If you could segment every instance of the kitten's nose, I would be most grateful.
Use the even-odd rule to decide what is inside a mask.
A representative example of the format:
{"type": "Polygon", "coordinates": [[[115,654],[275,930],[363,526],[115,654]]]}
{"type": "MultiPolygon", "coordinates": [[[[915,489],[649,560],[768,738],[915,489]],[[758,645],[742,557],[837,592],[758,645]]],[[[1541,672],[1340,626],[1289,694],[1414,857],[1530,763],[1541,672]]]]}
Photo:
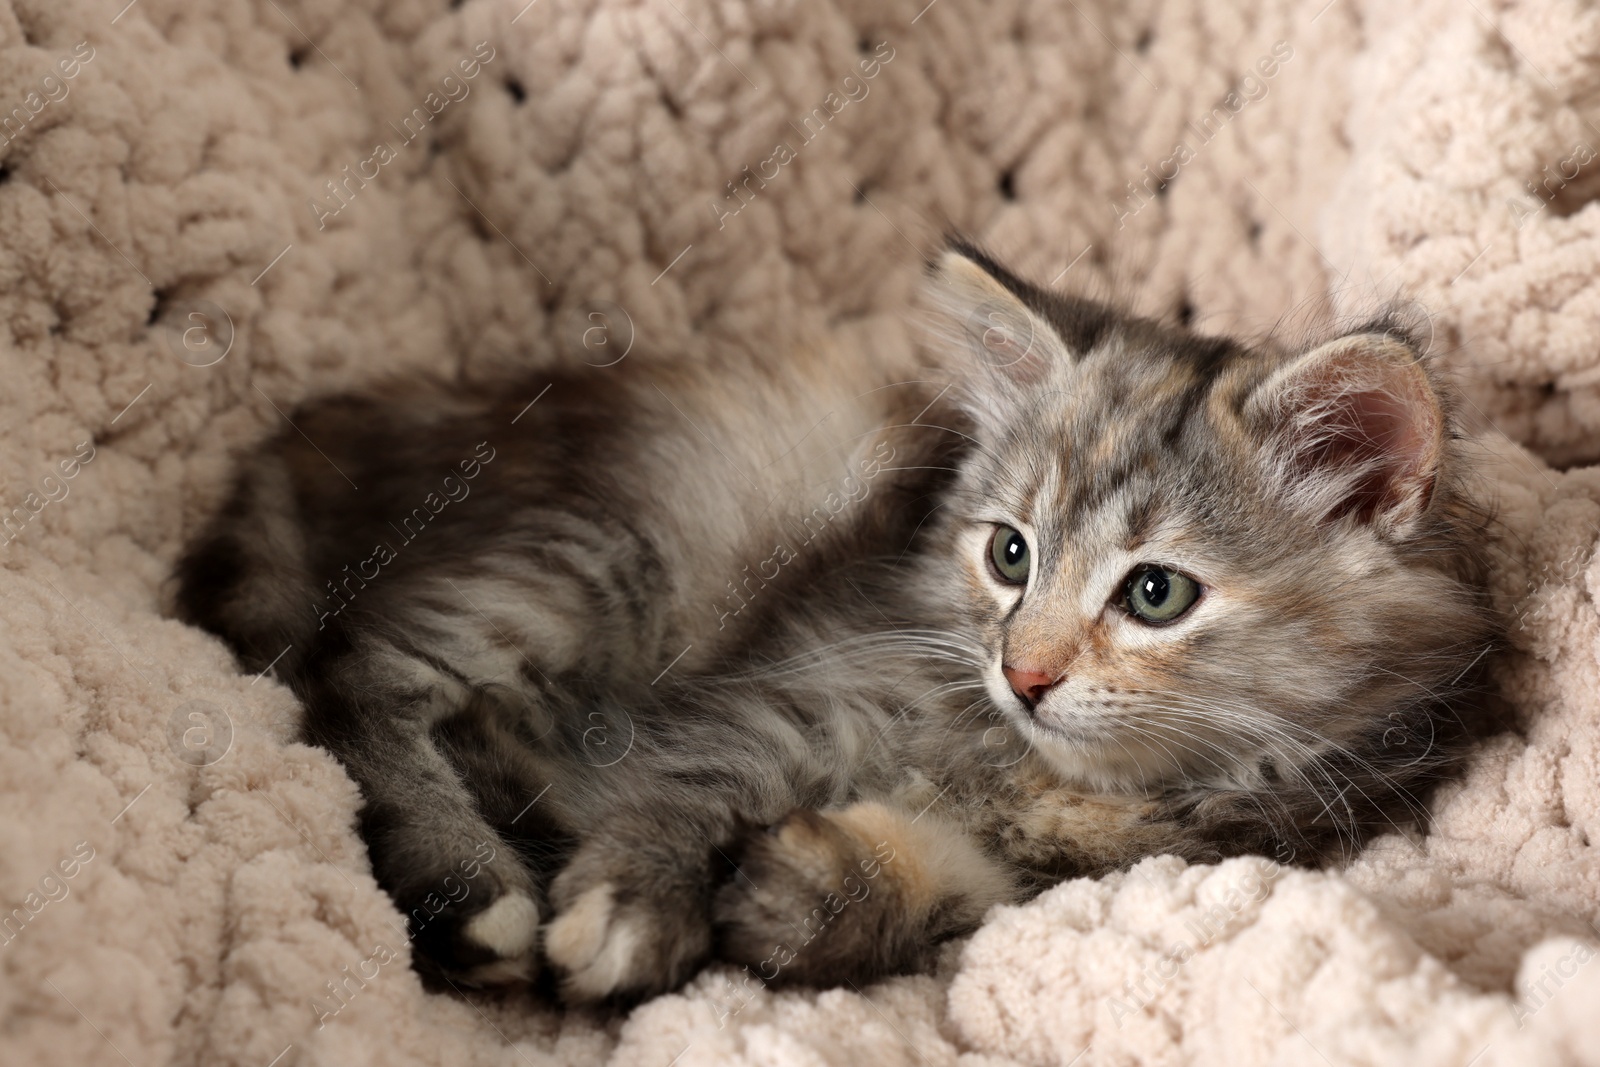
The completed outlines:
{"type": "Polygon", "coordinates": [[[1019,668],[1003,665],[1002,672],[1016,694],[1029,709],[1035,707],[1045,694],[1058,680],[1057,676],[1024,668],[1019,668]]]}

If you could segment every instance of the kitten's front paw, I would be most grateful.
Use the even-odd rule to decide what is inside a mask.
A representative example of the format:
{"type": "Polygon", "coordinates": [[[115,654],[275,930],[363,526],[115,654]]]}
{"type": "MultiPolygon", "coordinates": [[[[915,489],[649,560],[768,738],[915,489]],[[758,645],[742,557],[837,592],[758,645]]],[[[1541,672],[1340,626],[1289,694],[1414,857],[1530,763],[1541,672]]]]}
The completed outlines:
{"type": "Polygon", "coordinates": [[[487,950],[492,958],[471,968],[466,975],[468,981],[481,985],[529,981],[533,978],[537,967],[537,945],[540,916],[537,904],[530,897],[514,891],[498,898],[483,911],[467,919],[460,927],[460,938],[464,944],[487,950]]]}
{"type": "Polygon", "coordinates": [[[864,980],[905,968],[915,963],[908,955],[907,935],[914,932],[885,868],[896,859],[897,849],[888,825],[861,816],[869,806],[859,806],[839,814],[797,809],[774,826],[750,836],[742,847],[738,874],[717,895],[713,911],[719,957],[744,965],[768,983],[834,984],[847,980],[864,980]]]}
{"type": "Polygon", "coordinates": [[[551,888],[557,914],[544,930],[544,955],[563,974],[562,989],[565,999],[576,1002],[637,998],[667,991],[681,984],[702,964],[709,952],[708,874],[687,862],[682,869],[658,870],[639,860],[629,864],[609,855],[609,849],[580,852],[551,888]]]}
{"type": "Polygon", "coordinates": [[[466,890],[459,900],[431,891],[422,895],[410,894],[396,901],[406,910],[418,968],[427,978],[475,986],[492,986],[532,981],[538,969],[538,933],[541,916],[532,888],[518,880],[508,885],[486,874],[473,881],[452,880],[466,890]]]}

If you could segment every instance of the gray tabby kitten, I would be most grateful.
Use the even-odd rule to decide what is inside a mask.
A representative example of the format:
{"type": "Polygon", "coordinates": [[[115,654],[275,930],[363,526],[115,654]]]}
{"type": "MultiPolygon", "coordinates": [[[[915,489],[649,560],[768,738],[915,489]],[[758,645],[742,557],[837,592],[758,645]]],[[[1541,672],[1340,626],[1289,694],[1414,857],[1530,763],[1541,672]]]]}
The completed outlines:
{"type": "Polygon", "coordinates": [[[927,966],[941,941],[972,929],[991,906],[1166,851],[1203,862],[1250,851],[1307,863],[1331,858],[1421,810],[1419,797],[1450,770],[1470,732],[1462,719],[1497,631],[1484,590],[1484,519],[1466,497],[1467,466],[1446,383],[1403,333],[1382,323],[1297,355],[1179,331],[1036,288],[959,242],[934,264],[928,286],[940,372],[931,383],[823,348],[777,360],[717,351],[690,365],[623,366],[487,388],[415,384],[313,403],[244,466],[231,502],[180,564],[182,616],[228,639],[251,672],[272,663],[305,704],[304,737],[341,759],[365,795],[360,824],[377,878],[408,917],[423,974],[481,984],[551,976],[572,1002],[644,996],[675,987],[711,958],[732,961],[767,982],[837,983],[927,966]]]}

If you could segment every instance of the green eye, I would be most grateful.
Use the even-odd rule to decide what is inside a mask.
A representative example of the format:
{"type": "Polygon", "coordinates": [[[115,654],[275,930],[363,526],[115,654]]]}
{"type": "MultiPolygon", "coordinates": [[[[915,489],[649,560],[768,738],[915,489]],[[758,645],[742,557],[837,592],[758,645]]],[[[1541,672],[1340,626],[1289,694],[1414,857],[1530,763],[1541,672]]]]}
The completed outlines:
{"type": "Polygon", "coordinates": [[[996,572],[1003,581],[1014,584],[1024,584],[1028,580],[1032,555],[1026,541],[1020,532],[1011,527],[1002,525],[997,528],[991,543],[990,556],[996,572]]]}
{"type": "Polygon", "coordinates": [[[1130,613],[1147,623],[1163,624],[1174,620],[1186,612],[1199,598],[1201,588],[1196,581],[1178,571],[1154,565],[1144,565],[1135,569],[1128,578],[1125,590],[1125,604],[1130,613]]]}

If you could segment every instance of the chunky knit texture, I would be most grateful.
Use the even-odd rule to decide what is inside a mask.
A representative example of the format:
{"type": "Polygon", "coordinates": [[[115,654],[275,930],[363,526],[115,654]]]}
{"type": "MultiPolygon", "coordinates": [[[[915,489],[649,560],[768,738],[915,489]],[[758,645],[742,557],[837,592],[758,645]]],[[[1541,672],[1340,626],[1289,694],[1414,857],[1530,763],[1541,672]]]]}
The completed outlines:
{"type": "Polygon", "coordinates": [[[1600,435],[1600,213],[1586,202],[1600,190],[1600,15],[1572,0],[1204,3],[712,0],[136,0],[0,0],[0,510],[0,907],[0,1062],[96,1064],[857,1064],[1071,1064],[1149,1063],[1534,1064],[1596,1059],[1600,890],[1600,561],[1600,435]],[[1444,798],[1429,835],[1382,838],[1345,872],[1285,872],[1243,859],[1207,869],[1157,857],[1122,876],[1064,885],[950,948],[939,974],[823,993],[743,994],[717,970],[623,1018],[561,1013],[532,999],[424,994],[353,827],[357,791],[327,754],[289,742],[296,706],[271,677],[240,676],[220,643],[163,616],[164,583],[181,545],[220,500],[235,454],[277,429],[300,399],[419,368],[475,378],[560,360],[694,356],[698,331],[719,332],[779,360],[793,337],[823,329],[864,353],[905,352],[921,258],[945,227],[977,236],[1033,276],[1219,331],[1300,333],[1399,297],[1433,322],[1433,350],[1463,375],[1486,436],[1484,488],[1503,521],[1495,592],[1516,621],[1496,677],[1509,722],[1444,798]]]}

